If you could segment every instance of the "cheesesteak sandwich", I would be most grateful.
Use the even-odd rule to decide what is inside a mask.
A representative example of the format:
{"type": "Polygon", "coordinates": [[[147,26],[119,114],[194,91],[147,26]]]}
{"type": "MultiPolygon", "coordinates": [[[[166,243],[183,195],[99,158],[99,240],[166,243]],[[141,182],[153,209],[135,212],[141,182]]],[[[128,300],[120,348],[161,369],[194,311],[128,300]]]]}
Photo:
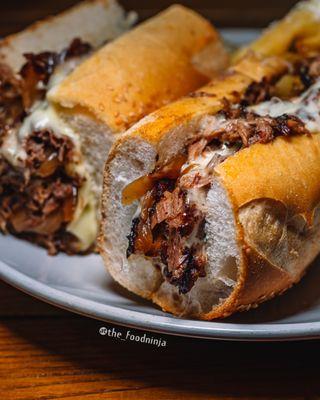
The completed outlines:
{"type": "MultiPolygon", "coordinates": [[[[320,56],[314,52],[307,55],[296,46],[296,38],[301,39],[301,32],[295,30],[277,57],[264,57],[269,42],[261,40],[260,45],[253,44],[250,51],[223,75],[192,94],[153,113],[134,126],[114,145],[105,168],[101,234],[99,239],[100,249],[108,270],[117,281],[132,292],[152,300],[166,311],[208,320],[227,316],[238,310],[245,310],[284,291],[300,279],[307,267],[320,251],[320,221],[319,216],[320,184],[320,56]]],[[[276,24],[267,35],[280,28],[276,24]]]]}
{"type": "Polygon", "coordinates": [[[49,116],[41,115],[47,107],[46,94],[69,74],[98,48],[127,30],[132,21],[132,17],[127,18],[123,10],[115,0],[87,0],[58,15],[36,23],[21,32],[7,37],[0,42],[0,229],[5,232],[9,231],[46,245],[54,252],[55,246],[50,237],[61,225],[70,220],[75,208],[74,194],[81,179],[72,167],[68,171],[62,166],[75,156],[72,134],[68,132],[63,136],[58,129],[57,136],[48,128],[46,120],[49,116]],[[31,120],[33,115],[39,115],[39,119],[31,120]]]}
{"type": "MultiPolygon", "coordinates": [[[[121,133],[148,112],[193,90],[205,83],[227,64],[227,56],[217,32],[206,20],[189,9],[179,6],[174,6],[98,50],[88,57],[90,37],[84,36],[84,40],[76,39],[70,46],[57,53],[44,52],[36,55],[28,53],[26,63],[20,68],[23,58],[6,57],[3,67],[5,79],[2,84],[5,90],[2,109],[3,117],[1,140],[0,189],[0,222],[2,229],[47,247],[52,255],[60,250],[70,253],[90,251],[95,241],[98,227],[100,197],[104,162],[115,135],[121,133]],[[18,75],[6,75],[10,59],[13,63],[18,75]]],[[[73,29],[73,25],[63,25],[61,29],[65,35],[81,35],[81,30],[101,32],[94,19],[79,21],[79,29],[73,29]]],[[[19,36],[28,34],[23,33],[6,41],[3,47],[9,52],[8,48],[24,48],[19,36]]],[[[109,25],[112,33],[119,24],[116,16],[109,25]]],[[[39,40],[37,30],[27,35],[35,35],[34,41],[38,44],[39,40]]],[[[48,39],[48,49],[58,50],[48,39]]],[[[51,35],[55,37],[57,33],[52,29],[51,35]]]]}

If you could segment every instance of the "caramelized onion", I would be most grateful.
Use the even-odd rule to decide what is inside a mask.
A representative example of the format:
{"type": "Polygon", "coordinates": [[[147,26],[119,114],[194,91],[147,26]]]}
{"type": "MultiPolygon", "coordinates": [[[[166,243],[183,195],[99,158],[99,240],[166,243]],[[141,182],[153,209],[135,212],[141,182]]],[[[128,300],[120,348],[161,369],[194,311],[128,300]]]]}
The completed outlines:
{"type": "Polygon", "coordinates": [[[166,165],[156,170],[152,173],[146,176],[141,177],[134,181],[125,187],[122,193],[122,205],[128,205],[132,204],[136,200],[142,198],[147,192],[153,188],[155,182],[163,178],[172,179],[177,179],[179,176],[183,165],[187,159],[186,155],[180,154],[172,161],[166,165]]]}
{"type": "Polygon", "coordinates": [[[60,163],[57,157],[56,156],[44,162],[41,165],[36,172],[36,176],[37,175],[43,178],[50,176],[55,172],[58,167],[60,163]]]}

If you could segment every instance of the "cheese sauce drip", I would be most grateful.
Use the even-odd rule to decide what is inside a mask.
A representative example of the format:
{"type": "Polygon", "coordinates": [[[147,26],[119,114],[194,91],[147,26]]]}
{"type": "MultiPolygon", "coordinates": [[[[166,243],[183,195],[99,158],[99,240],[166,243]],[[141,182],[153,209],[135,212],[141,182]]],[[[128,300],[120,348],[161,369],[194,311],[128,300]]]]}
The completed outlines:
{"type": "Polygon", "coordinates": [[[311,132],[318,132],[320,129],[320,79],[318,79],[311,87],[300,96],[290,101],[283,101],[277,98],[270,99],[271,100],[249,108],[252,111],[261,116],[269,116],[275,118],[285,114],[294,115],[304,122],[307,129],[311,132]]]}

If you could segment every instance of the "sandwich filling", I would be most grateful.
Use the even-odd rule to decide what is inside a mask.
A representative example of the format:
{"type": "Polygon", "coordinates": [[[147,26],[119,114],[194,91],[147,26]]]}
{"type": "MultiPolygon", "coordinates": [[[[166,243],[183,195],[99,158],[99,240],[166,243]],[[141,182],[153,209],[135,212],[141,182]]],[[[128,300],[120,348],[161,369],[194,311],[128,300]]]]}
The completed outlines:
{"type": "Polygon", "coordinates": [[[45,52],[38,54],[25,54],[26,62],[16,77],[6,66],[0,66],[0,84],[1,88],[0,109],[0,229],[26,238],[44,246],[53,254],[60,250],[72,253],[88,249],[71,230],[75,218],[86,205],[81,199],[89,184],[82,163],[77,137],[57,116],[54,110],[46,101],[47,92],[61,82],[91,51],[91,45],[75,38],[68,47],[59,53],[45,52]]]}
{"type": "Polygon", "coordinates": [[[289,101],[273,97],[269,100],[256,103],[256,99],[265,100],[268,95],[265,85],[254,86],[251,93],[247,93],[241,104],[235,105],[224,102],[224,109],[215,115],[207,115],[201,119],[194,139],[189,142],[179,157],[168,165],[156,168],[153,173],[129,185],[125,190],[126,195],[131,192],[142,193],[136,187],[143,182],[148,191],[138,199],[138,208],[133,220],[128,242],[127,257],[130,258],[131,254],[138,254],[151,260],[154,266],[161,269],[163,277],[178,289],[181,294],[187,294],[200,278],[206,276],[207,264],[206,241],[207,194],[215,178],[215,167],[234,154],[244,148],[256,144],[266,144],[280,136],[309,135],[320,130],[320,79],[313,78],[308,89],[298,96],[289,101]]]}

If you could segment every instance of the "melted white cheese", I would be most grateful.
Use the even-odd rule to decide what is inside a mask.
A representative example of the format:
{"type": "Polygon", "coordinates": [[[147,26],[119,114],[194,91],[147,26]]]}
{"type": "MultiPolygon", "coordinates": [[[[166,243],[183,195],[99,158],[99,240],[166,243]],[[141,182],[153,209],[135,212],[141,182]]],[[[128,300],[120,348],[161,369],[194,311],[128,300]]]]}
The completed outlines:
{"type": "Polygon", "coordinates": [[[2,146],[0,148],[0,156],[7,160],[9,163],[15,167],[23,167],[23,163],[26,157],[26,153],[19,142],[17,132],[13,127],[7,133],[3,140],[2,146]]]}
{"type": "Polygon", "coordinates": [[[266,116],[268,115],[275,118],[285,114],[290,114],[299,118],[304,122],[307,129],[311,132],[320,132],[320,79],[315,83],[309,89],[300,96],[290,101],[283,101],[277,98],[271,99],[270,101],[264,102],[256,106],[250,107],[250,110],[261,116],[266,116]]]}
{"type": "Polygon", "coordinates": [[[67,226],[66,230],[71,233],[78,238],[79,242],[79,251],[86,251],[94,242],[97,236],[98,232],[97,210],[97,206],[96,201],[91,189],[91,183],[88,176],[80,190],[79,189],[77,206],[75,212],[73,219],[67,226]]]}
{"type": "MultiPolygon", "coordinates": [[[[209,176],[213,174],[213,170],[214,166],[221,162],[221,157],[224,159],[232,155],[236,152],[237,148],[236,146],[228,146],[225,144],[220,145],[222,146],[216,147],[207,147],[199,156],[192,160],[184,164],[181,169],[182,173],[188,169],[188,172],[184,175],[186,176],[189,174],[193,175],[193,174],[198,172],[201,176],[209,176]]],[[[207,193],[207,187],[196,187],[187,190],[187,200],[188,202],[196,204],[198,209],[206,213],[207,211],[207,203],[206,199],[207,193]]]]}
{"type": "Polygon", "coordinates": [[[22,167],[27,156],[24,147],[26,140],[31,133],[35,131],[50,130],[57,136],[66,136],[70,138],[77,149],[80,147],[78,135],[58,116],[54,108],[44,101],[37,104],[37,106],[30,115],[26,117],[21,125],[18,129],[12,129],[5,137],[2,145],[0,149],[0,155],[6,159],[9,163],[15,167],[22,167]]]}
{"type": "Polygon", "coordinates": [[[195,159],[185,163],[182,167],[181,171],[183,172],[186,168],[187,169],[191,164],[193,167],[191,171],[194,171],[194,169],[201,170],[205,170],[206,168],[213,159],[215,157],[221,157],[226,158],[234,154],[235,150],[235,146],[228,146],[225,144],[220,145],[222,146],[216,147],[211,147],[213,148],[208,147],[197,157],[195,159]]]}
{"type": "Polygon", "coordinates": [[[54,90],[74,69],[83,61],[87,58],[88,58],[88,55],[84,55],[84,56],[73,58],[61,64],[56,67],[53,75],[51,76],[47,86],[47,91],[54,90]]]}

